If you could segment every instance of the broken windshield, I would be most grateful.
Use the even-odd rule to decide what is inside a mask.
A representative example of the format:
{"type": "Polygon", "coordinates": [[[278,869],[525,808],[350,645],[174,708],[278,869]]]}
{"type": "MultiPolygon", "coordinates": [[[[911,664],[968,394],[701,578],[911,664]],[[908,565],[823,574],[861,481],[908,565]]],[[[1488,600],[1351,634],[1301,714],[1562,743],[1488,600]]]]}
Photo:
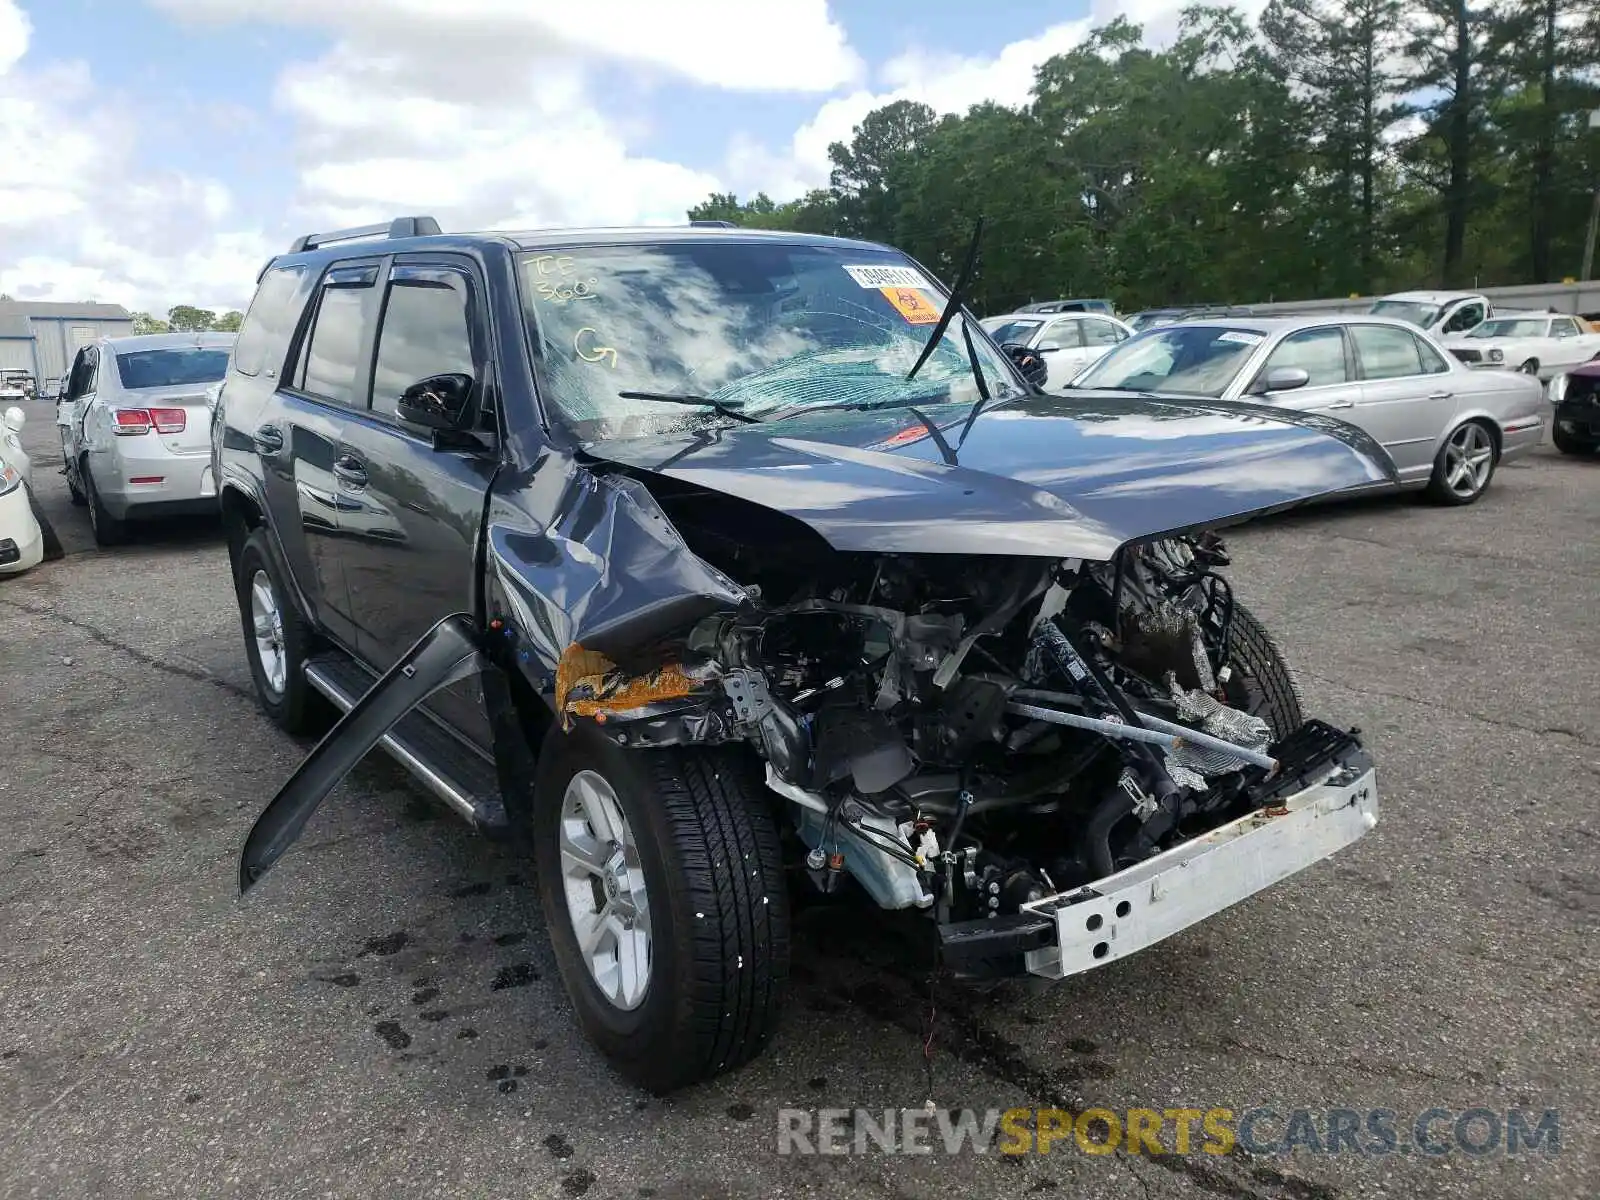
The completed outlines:
{"type": "MultiPolygon", "coordinates": [[[[729,419],[715,408],[672,407],[623,392],[705,397],[756,420],[775,414],[848,405],[889,406],[935,400],[976,401],[979,397],[957,315],[915,380],[906,380],[941,313],[945,295],[912,262],[893,252],[800,242],[710,240],[577,248],[524,254],[521,267],[533,345],[540,359],[547,402],[584,441],[640,436],[729,419]]],[[[1025,394],[1002,357],[975,329],[974,345],[996,400],[1025,394]]]]}

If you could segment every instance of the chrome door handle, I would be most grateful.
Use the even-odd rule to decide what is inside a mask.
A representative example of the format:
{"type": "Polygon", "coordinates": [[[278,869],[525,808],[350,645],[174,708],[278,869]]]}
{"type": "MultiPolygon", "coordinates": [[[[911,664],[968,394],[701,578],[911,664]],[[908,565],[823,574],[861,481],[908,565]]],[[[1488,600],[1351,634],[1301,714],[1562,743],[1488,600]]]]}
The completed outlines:
{"type": "Polygon", "coordinates": [[[1431,400],[1440,400],[1452,398],[1454,392],[1447,390],[1440,390],[1429,393],[1427,398],[1431,400]]]}
{"type": "Polygon", "coordinates": [[[1350,400],[1339,400],[1331,402],[1325,407],[1329,409],[1341,409],[1354,407],[1354,402],[1350,400]]]}
{"type": "Polygon", "coordinates": [[[333,463],[333,475],[343,484],[351,490],[359,490],[367,485],[368,479],[364,466],[359,460],[349,455],[342,455],[333,463]]]}
{"type": "Polygon", "coordinates": [[[282,450],[284,443],[283,434],[278,427],[268,424],[258,428],[252,437],[253,443],[258,451],[263,454],[275,454],[282,450]]]}

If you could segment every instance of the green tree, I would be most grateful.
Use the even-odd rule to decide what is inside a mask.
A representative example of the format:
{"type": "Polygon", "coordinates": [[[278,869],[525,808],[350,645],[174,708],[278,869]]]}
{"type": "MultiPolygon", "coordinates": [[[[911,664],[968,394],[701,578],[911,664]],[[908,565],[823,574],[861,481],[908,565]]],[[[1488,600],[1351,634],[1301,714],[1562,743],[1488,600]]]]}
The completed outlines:
{"type": "Polygon", "coordinates": [[[1312,172],[1304,184],[1306,198],[1317,212],[1316,227],[1329,268],[1328,289],[1339,292],[1372,288],[1378,274],[1380,193],[1393,173],[1387,135],[1404,114],[1397,68],[1402,41],[1400,0],[1272,0],[1262,17],[1261,28],[1273,69],[1298,91],[1298,113],[1306,120],[1312,172]]]}
{"type": "Polygon", "coordinates": [[[1487,119],[1487,101],[1493,89],[1504,27],[1490,7],[1465,0],[1410,0],[1407,53],[1413,65],[1405,83],[1411,91],[1432,97],[1418,109],[1426,128],[1411,157],[1411,165],[1422,182],[1438,196],[1444,224],[1441,278],[1446,285],[1465,283],[1467,234],[1474,204],[1488,196],[1483,161],[1494,154],[1487,119]]]}
{"type": "Polygon", "coordinates": [[[830,189],[835,197],[841,231],[873,240],[898,241],[900,230],[898,207],[908,183],[908,173],[921,143],[938,123],[938,114],[928,105],[910,101],[897,101],[871,112],[854,130],[850,143],[835,142],[827,150],[831,162],[830,189]]]}
{"type": "Polygon", "coordinates": [[[187,305],[179,305],[170,309],[168,315],[168,323],[173,331],[184,332],[198,332],[210,330],[215,325],[216,317],[215,311],[202,309],[187,305]]]}
{"type": "Polygon", "coordinates": [[[215,320],[211,327],[214,332],[237,332],[240,328],[244,318],[244,314],[236,310],[230,310],[215,320]]]}
{"type": "Polygon", "coordinates": [[[131,314],[134,333],[138,335],[170,332],[171,327],[168,323],[154,317],[147,312],[140,311],[131,314]]]}

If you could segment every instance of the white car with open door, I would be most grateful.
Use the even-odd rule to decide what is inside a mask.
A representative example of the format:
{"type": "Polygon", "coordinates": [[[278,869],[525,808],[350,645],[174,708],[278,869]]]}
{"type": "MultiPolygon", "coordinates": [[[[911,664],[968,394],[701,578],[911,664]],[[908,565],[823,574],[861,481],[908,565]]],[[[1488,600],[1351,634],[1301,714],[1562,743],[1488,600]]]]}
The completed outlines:
{"type": "Polygon", "coordinates": [[[43,557],[44,540],[42,530],[30,503],[31,461],[21,445],[20,432],[26,418],[21,408],[13,406],[6,409],[0,420],[0,575],[19,573],[37,565],[43,557]]]}
{"type": "Polygon", "coordinates": [[[96,542],[103,546],[126,541],[131,521],[217,511],[217,491],[210,461],[210,416],[236,340],[236,334],[182,333],[103,339],[83,347],[75,358],[57,416],[68,483],[75,503],[87,505],[96,542]]]}
{"type": "Polygon", "coordinates": [[[1500,368],[1513,369],[1547,381],[1575,366],[1600,356],[1600,333],[1591,332],[1572,316],[1545,312],[1499,314],[1477,326],[1464,336],[1446,339],[1444,344],[1450,353],[1473,368],[1500,368]]]}
{"type": "Polygon", "coordinates": [[[1024,347],[1040,355],[1048,366],[1048,376],[1040,386],[1053,393],[1065,390],[1083,369],[1132,336],[1135,330],[1117,318],[1091,312],[1044,313],[1024,311],[985,319],[982,324],[998,344],[1024,347]]]}

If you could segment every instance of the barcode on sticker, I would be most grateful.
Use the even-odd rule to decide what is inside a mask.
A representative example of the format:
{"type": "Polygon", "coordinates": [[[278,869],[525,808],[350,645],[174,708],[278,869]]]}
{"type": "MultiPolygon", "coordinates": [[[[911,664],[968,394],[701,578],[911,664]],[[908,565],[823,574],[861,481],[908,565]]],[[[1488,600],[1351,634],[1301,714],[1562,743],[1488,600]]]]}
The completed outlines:
{"type": "Polygon", "coordinates": [[[855,265],[842,268],[862,287],[871,289],[894,288],[926,289],[930,287],[928,280],[917,269],[907,266],[867,266],[855,265]]]}

